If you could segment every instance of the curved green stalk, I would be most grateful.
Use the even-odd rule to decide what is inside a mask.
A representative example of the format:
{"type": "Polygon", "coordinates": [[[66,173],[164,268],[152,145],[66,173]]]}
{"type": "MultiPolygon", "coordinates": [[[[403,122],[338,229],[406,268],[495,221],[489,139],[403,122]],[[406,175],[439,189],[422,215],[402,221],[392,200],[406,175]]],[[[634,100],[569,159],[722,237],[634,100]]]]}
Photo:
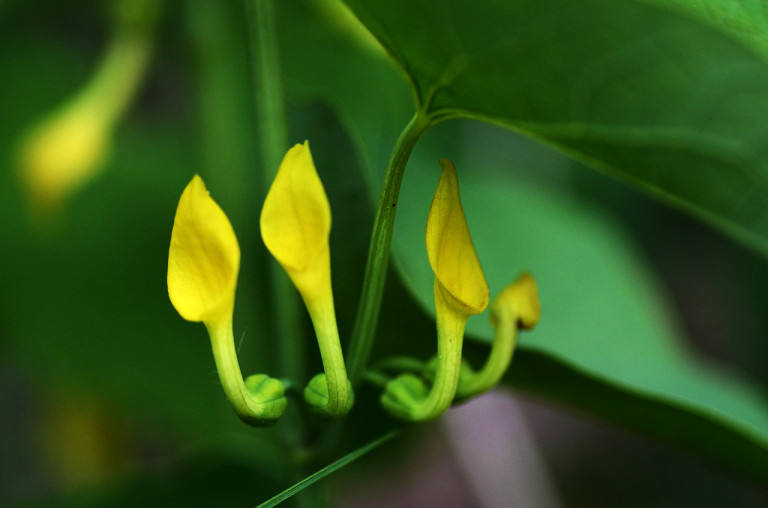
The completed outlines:
{"type": "Polygon", "coordinates": [[[284,413],[287,401],[284,396],[284,390],[282,382],[263,374],[253,375],[243,381],[236,353],[232,329],[231,319],[211,325],[207,325],[218,373],[227,398],[237,414],[243,421],[251,425],[258,426],[270,425],[277,421],[284,413]]]}
{"type": "Polygon", "coordinates": [[[401,183],[407,162],[418,139],[431,124],[431,119],[422,112],[417,112],[404,129],[397,141],[389,160],[384,180],[381,187],[368,255],[361,298],[353,328],[349,352],[349,365],[350,379],[353,385],[359,381],[368,362],[378,321],[385,283],[389,257],[391,240],[401,183]]]}
{"type": "MultiPolygon", "coordinates": [[[[260,148],[260,167],[263,189],[269,188],[277,172],[288,145],[287,126],[280,68],[275,15],[275,0],[245,0],[252,46],[252,78],[254,89],[254,100],[260,148]]],[[[269,260],[268,264],[273,317],[271,334],[278,338],[280,371],[298,385],[305,384],[305,371],[301,303],[290,280],[276,262],[269,260]]],[[[293,423],[285,426],[288,441],[299,447],[304,439],[301,420],[290,413],[293,423]]]]}

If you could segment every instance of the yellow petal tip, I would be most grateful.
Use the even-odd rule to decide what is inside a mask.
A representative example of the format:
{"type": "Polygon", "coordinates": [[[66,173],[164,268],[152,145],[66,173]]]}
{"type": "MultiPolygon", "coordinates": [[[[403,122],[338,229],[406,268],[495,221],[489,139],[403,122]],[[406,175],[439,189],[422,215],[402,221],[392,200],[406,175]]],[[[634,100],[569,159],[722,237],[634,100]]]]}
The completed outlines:
{"type": "Polygon", "coordinates": [[[265,200],[260,218],[260,223],[262,238],[267,248],[288,272],[302,272],[313,263],[323,249],[327,248],[331,225],[331,213],[329,203],[312,158],[308,141],[294,145],[286,154],[265,200]]]}

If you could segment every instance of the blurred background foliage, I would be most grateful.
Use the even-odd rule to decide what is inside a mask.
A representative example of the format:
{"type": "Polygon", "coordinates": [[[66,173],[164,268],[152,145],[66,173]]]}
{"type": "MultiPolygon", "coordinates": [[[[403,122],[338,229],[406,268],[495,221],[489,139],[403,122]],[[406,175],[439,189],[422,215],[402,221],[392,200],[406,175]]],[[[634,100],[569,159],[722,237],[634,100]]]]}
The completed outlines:
{"type": "MultiPolygon", "coordinates": [[[[167,1],[155,24],[150,64],[132,104],[116,125],[111,152],[103,170],[52,214],[34,214],[18,173],[19,143],[27,130],[79,91],[101,59],[115,28],[110,2],[5,0],[0,6],[0,217],[2,224],[0,300],[0,502],[23,505],[108,506],[252,506],[296,481],[279,435],[289,429],[246,429],[234,416],[220,389],[204,328],[181,320],[168,301],[165,282],[168,242],[178,195],[194,173],[201,174],[237,231],[243,254],[234,325],[243,371],[276,373],[274,338],[265,333],[274,304],[265,297],[266,259],[256,221],[264,193],[258,173],[247,20],[242,2],[167,1]]],[[[437,175],[437,157],[451,157],[459,169],[468,218],[493,293],[520,269],[532,269],[541,282],[545,313],[541,329],[525,337],[521,362],[541,351],[601,373],[612,385],[672,394],[700,406],[722,396],[721,408],[743,406],[759,415],[766,388],[768,268],[763,257],[693,219],[516,134],[473,121],[456,121],[433,128],[417,146],[404,184],[394,246],[396,271],[390,273],[374,359],[392,353],[426,357],[434,352],[433,328],[423,287],[431,281],[423,245],[423,226],[437,175]],[[680,363],[659,363],[656,371],[639,371],[669,354],[680,363]],[[631,352],[615,345],[621,336],[633,338],[631,352]]],[[[404,438],[324,482],[333,485],[332,503],[342,506],[410,505],[499,506],[512,499],[520,506],[764,505],[765,489],[682,452],[538,397],[533,389],[494,394],[450,412],[444,420],[410,430],[404,438]]],[[[380,170],[412,108],[408,86],[368,34],[335,2],[293,0],[279,3],[279,21],[292,141],[309,140],[335,215],[331,243],[335,295],[341,336],[349,337],[359,294],[380,170]]],[[[310,471],[393,425],[377,406],[375,389],[363,387],[341,446],[308,465],[310,471]]],[[[319,359],[308,339],[308,372],[319,371],[319,359]]],[[[475,338],[488,334],[483,317],[469,326],[475,338]]],[[[613,400],[596,390],[587,411],[613,400]]]]}

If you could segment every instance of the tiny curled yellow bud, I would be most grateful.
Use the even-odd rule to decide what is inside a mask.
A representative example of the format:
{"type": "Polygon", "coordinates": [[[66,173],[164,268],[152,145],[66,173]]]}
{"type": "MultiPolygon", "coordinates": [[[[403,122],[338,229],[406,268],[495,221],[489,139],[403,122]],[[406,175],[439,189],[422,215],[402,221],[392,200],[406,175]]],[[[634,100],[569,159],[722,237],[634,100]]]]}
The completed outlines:
{"type": "Polygon", "coordinates": [[[202,179],[195,175],[183,192],[178,205],[171,237],[167,279],[169,296],[173,305],[182,317],[190,321],[212,324],[231,320],[240,261],[240,249],[233,229],[226,215],[209,194],[202,179]]]}
{"type": "Polygon", "coordinates": [[[491,307],[493,325],[497,326],[502,314],[508,314],[514,318],[514,322],[519,329],[529,330],[534,328],[540,319],[541,309],[537,285],[534,279],[530,273],[524,271],[516,280],[505,287],[496,297],[491,307]]]}
{"type": "Polygon", "coordinates": [[[518,330],[529,330],[536,326],[540,318],[540,303],[536,282],[530,273],[524,272],[513,282],[507,285],[491,304],[491,322],[495,331],[491,350],[485,365],[476,373],[467,362],[463,362],[457,394],[457,398],[464,399],[478,395],[492,388],[498,384],[511,363],[516,345],[518,330]]]}

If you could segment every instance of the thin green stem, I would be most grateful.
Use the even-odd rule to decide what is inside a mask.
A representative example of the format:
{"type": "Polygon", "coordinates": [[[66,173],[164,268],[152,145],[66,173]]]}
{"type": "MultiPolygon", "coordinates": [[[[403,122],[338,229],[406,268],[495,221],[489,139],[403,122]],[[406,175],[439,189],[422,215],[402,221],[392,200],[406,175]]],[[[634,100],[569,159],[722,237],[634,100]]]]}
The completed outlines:
{"type": "Polygon", "coordinates": [[[435,302],[437,329],[437,363],[432,386],[427,388],[421,378],[409,373],[403,374],[388,383],[380,401],[385,409],[397,418],[408,421],[425,421],[437,418],[449,408],[454,399],[459,381],[464,330],[468,316],[449,305],[445,304],[438,281],[435,279],[435,302]]]}
{"type": "MultiPolygon", "coordinates": [[[[288,147],[285,109],[282,88],[275,23],[274,0],[246,0],[248,5],[253,52],[253,73],[254,93],[261,158],[261,172],[265,189],[269,188],[276,174],[283,156],[288,147]]],[[[277,262],[270,262],[272,300],[274,307],[273,334],[282,348],[280,359],[284,374],[298,383],[305,383],[302,361],[303,356],[300,300],[290,280],[277,262]]]]}
{"type": "Polygon", "coordinates": [[[286,400],[284,396],[284,388],[281,382],[262,374],[251,376],[244,382],[236,353],[232,329],[231,315],[226,321],[206,324],[211,341],[213,354],[222,386],[227,397],[234,410],[242,420],[249,424],[258,426],[269,425],[275,422],[283,415],[286,405],[286,400]]]}
{"type": "MultiPolygon", "coordinates": [[[[317,256],[322,256],[321,262],[325,267],[323,274],[324,284],[320,284],[324,289],[313,296],[301,291],[314,326],[323,365],[324,373],[314,377],[310,382],[305,392],[305,400],[311,406],[313,411],[325,418],[337,418],[348,413],[353,404],[354,397],[347,375],[344,358],[340,343],[330,279],[330,251],[326,248],[317,256]]],[[[297,287],[304,287],[297,283],[297,287]]]]}
{"type": "Polygon", "coordinates": [[[518,329],[517,324],[517,315],[506,307],[500,306],[496,313],[496,321],[494,338],[489,356],[482,369],[462,379],[457,391],[457,396],[462,399],[476,396],[490,389],[498,384],[512,360],[515,347],[518,329]]]}
{"type": "Polygon", "coordinates": [[[389,259],[391,240],[401,183],[407,162],[418,139],[431,123],[429,117],[418,111],[405,128],[398,139],[389,160],[379,197],[370,244],[361,298],[353,328],[349,352],[349,370],[351,382],[355,385],[360,379],[368,363],[374,339],[380,311],[389,259]]]}
{"type": "MultiPolygon", "coordinates": [[[[281,160],[288,147],[287,126],[280,68],[276,26],[275,0],[246,0],[252,48],[252,66],[255,105],[261,157],[261,171],[264,189],[268,189],[277,173],[281,160]]],[[[290,280],[276,261],[270,260],[269,270],[273,320],[271,330],[279,348],[279,360],[282,374],[302,386],[305,380],[302,316],[300,300],[290,280]]],[[[294,425],[286,425],[287,432],[296,433],[288,439],[296,446],[302,441],[301,423],[297,421],[294,425]]]]}

